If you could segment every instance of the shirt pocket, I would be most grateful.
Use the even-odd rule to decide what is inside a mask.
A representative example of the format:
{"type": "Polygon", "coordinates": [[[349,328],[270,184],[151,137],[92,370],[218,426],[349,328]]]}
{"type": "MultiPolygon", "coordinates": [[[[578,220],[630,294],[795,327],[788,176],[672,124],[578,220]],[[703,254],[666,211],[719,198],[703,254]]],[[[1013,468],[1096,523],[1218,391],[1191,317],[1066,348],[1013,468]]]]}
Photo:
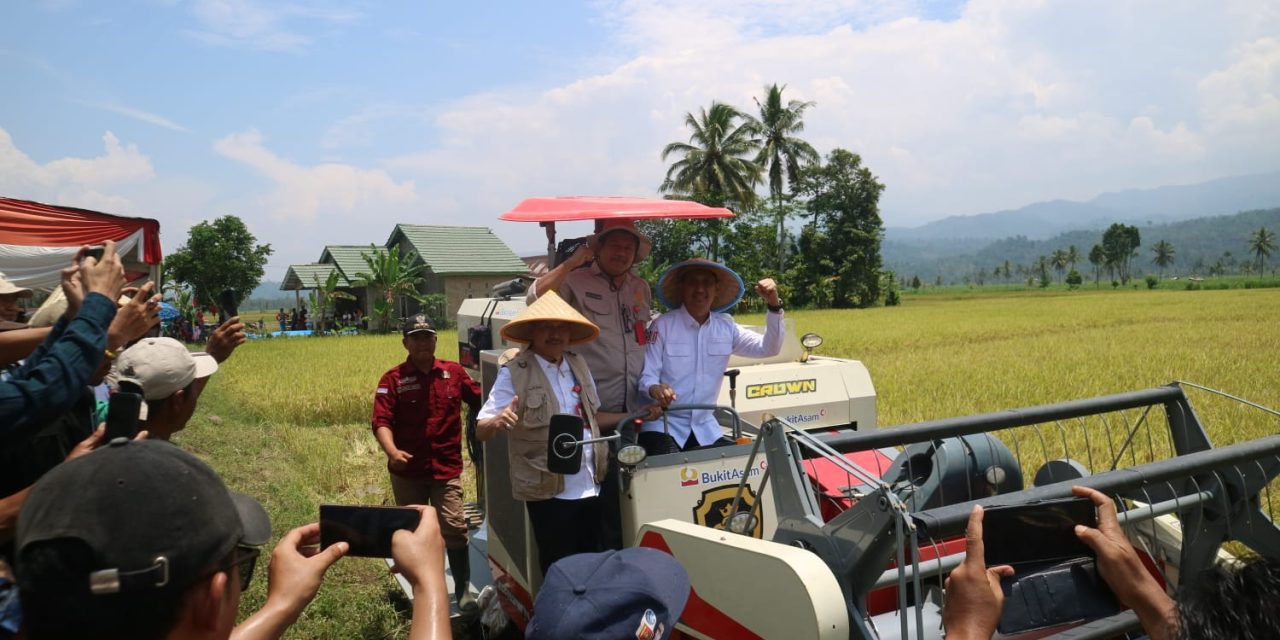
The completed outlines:
{"type": "Polygon", "coordinates": [[[598,299],[585,294],[579,298],[586,310],[589,311],[589,315],[596,316],[611,316],[615,311],[615,301],[602,298],[598,299]]]}
{"type": "Polygon", "coordinates": [[[707,341],[707,354],[715,356],[728,356],[732,354],[733,350],[733,342],[731,338],[714,337],[707,341]]]}
{"type": "Polygon", "coordinates": [[[666,356],[676,358],[691,357],[694,351],[693,344],[689,342],[668,341],[664,343],[664,352],[666,356]]]}

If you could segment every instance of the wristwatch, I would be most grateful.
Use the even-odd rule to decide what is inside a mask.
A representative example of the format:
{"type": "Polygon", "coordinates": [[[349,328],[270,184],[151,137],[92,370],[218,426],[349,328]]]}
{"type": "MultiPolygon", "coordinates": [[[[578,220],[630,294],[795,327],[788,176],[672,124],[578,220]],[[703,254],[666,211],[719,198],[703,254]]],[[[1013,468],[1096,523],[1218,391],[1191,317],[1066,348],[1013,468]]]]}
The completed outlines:
{"type": "Polygon", "coordinates": [[[776,313],[782,312],[783,308],[781,304],[777,305],[771,305],[767,304],[768,311],[776,313]]]}

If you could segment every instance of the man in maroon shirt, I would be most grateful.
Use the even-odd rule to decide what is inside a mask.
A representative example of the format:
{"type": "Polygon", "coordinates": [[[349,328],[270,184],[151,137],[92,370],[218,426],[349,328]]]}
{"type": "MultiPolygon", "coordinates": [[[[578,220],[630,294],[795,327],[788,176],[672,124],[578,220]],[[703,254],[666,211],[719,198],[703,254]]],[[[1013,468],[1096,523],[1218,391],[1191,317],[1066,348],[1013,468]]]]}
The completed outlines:
{"type": "Polygon", "coordinates": [[[459,364],[435,358],[437,332],[424,314],[406,319],[402,327],[402,342],[408,353],[406,361],[385,373],[379,381],[375,396],[372,423],[374,434],[386,455],[394,497],[399,505],[430,505],[436,508],[455,584],[455,597],[460,609],[473,609],[476,601],[468,588],[470,570],[468,561],[467,532],[463,509],[460,403],[465,402],[473,415],[481,406],[480,387],[459,364]]]}

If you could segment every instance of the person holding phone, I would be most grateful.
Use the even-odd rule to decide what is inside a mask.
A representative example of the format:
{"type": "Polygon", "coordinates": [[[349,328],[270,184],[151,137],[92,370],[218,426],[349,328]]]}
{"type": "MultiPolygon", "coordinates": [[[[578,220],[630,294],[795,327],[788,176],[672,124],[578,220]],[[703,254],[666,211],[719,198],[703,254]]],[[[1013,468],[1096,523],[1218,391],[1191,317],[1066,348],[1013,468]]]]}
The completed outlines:
{"type": "Polygon", "coordinates": [[[484,442],[500,434],[507,434],[512,497],[524,501],[534,530],[541,570],[546,573],[555,560],[578,553],[601,551],[604,544],[601,502],[617,496],[602,496],[601,483],[608,469],[608,448],[603,442],[583,446],[582,466],[575,475],[562,475],[550,472],[547,466],[547,440],[552,417],[557,414],[576,414],[584,420],[582,438],[600,437],[603,425],[616,425],[626,414],[602,411],[592,376],[584,359],[569,348],[591,342],[600,334],[599,328],[572,308],[554,292],[546,293],[500,329],[501,336],[508,341],[529,345],[504,363],[486,402],[478,414],[476,437],[484,442]]]}
{"type": "Polygon", "coordinates": [[[398,505],[431,505],[436,509],[455,583],[455,596],[460,609],[473,609],[475,600],[469,588],[470,574],[467,529],[463,509],[461,436],[462,432],[461,405],[465,403],[473,413],[480,408],[480,385],[456,362],[442,360],[435,356],[437,337],[434,327],[424,314],[406,318],[402,325],[402,344],[407,352],[407,360],[383,374],[376,387],[371,424],[374,435],[385,454],[393,493],[398,505]]]}
{"type": "MultiPolygon", "coordinates": [[[[349,551],[345,541],[320,549],[320,524],[306,524],[285,533],[270,554],[266,600],[261,608],[236,625],[243,591],[250,585],[265,544],[272,538],[268,515],[253,498],[229,490],[216,473],[196,457],[164,442],[118,440],[59,466],[33,487],[19,518],[17,534],[17,576],[26,636],[32,640],[52,638],[194,638],[264,640],[282,637],[318,593],[328,569],[349,551]]],[[[440,536],[430,507],[421,507],[422,515],[415,531],[396,531],[391,543],[396,569],[409,581],[415,594],[410,638],[435,639],[450,637],[440,536]]]]}

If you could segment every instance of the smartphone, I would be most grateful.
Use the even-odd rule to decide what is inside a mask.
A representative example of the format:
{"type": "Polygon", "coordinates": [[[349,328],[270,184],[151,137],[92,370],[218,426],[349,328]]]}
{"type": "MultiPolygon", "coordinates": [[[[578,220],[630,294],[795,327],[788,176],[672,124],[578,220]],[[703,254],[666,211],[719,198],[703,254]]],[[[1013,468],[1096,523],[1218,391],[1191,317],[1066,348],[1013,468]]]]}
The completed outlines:
{"type": "Polygon", "coordinates": [[[103,245],[90,247],[89,249],[81,259],[92,257],[97,261],[100,261],[105,251],[105,245],[103,245]]]}
{"type": "Polygon", "coordinates": [[[988,566],[1007,564],[1017,566],[1032,563],[1042,563],[1080,557],[1094,557],[1093,551],[1074,534],[1074,527],[1079,524],[1097,528],[1096,507],[1089,498],[1074,497],[1006,507],[993,507],[984,511],[983,528],[985,559],[988,566]]]}
{"type": "Polygon", "coordinates": [[[420,521],[420,512],[416,509],[403,507],[336,505],[320,505],[321,548],[326,548],[335,543],[344,541],[351,545],[347,554],[351,556],[385,558],[391,557],[391,540],[396,530],[415,530],[420,521]]]}
{"type": "Polygon", "coordinates": [[[105,442],[121,437],[131,439],[136,436],[139,430],[139,414],[143,398],[142,393],[129,391],[122,388],[111,395],[108,402],[108,411],[106,421],[105,442]]]}
{"type": "Polygon", "coordinates": [[[220,324],[231,318],[239,315],[237,306],[236,293],[234,289],[228,288],[222,291],[219,295],[217,301],[220,319],[220,324]]]}

